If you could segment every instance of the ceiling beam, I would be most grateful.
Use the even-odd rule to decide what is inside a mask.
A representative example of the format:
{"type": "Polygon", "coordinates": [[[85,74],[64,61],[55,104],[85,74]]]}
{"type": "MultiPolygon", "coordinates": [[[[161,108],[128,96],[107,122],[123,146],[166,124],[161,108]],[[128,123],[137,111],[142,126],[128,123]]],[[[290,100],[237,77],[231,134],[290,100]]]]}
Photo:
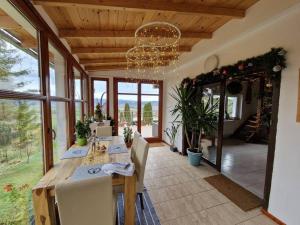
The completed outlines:
{"type": "MultiPolygon", "coordinates": [[[[79,59],[80,63],[81,64],[85,65],[96,64],[103,64],[108,63],[106,64],[113,63],[127,63],[127,59],[124,57],[120,57],[116,58],[107,58],[91,59],[83,58],[85,59],[79,59]]],[[[165,61],[169,61],[175,58],[170,56],[168,57],[160,57],[161,60],[165,61]]]]}
{"type": "Polygon", "coordinates": [[[214,6],[209,6],[201,4],[183,3],[176,3],[168,1],[160,1],[138,0],[81,0],[33,0],[34,4],[46,6],[78,7],[86,7],[96,9],[124,10],[131,11],[143,11],[166,12],[181,13],[195,15],[225,16],[236,18],[241,18],[245,16],[245,10],[231,8],[227,8],[214,6]]]}
{"type": "MultiPolygon", "coordinates": [[[[98,30],[85,30],[65,29],[61,29],[63,30],[59,30],[59,36],[62,38],[134,38],[135,34],[135,30],[117,30],[119,31],[105,30],[102,31],[98,30]]],[[[208,39],[212,38],[212,33],[204,32],[196,32],[182,31],[181,34],[181,38],[189,38],[204,39],[208,39]]]]}
{"type": "MultiPolygon", "coordinates": [[[[72,54],[89,53],[89,54],[96,53],[125,53],[132,47],[74,47],[71,49],[72,53],[72,54]]],[[[179,48],[179,52],[190,52],[192,47],[188,46],[180,46],[179,48]]]]}
{"type": "Polygon", "coordinates": [[[13,19],[9,16],[5,15],[1,15],[0,18],[0,28],[5,29],[20,29],[23,27],[19,24],[13,19]]]}
{"type": "MultiPolygon", "coordinates": [[[[85,66],[85,69],[88,71],[96,71],[111,70],[123,70],[127,69],[127,65],[103,65],[101,66],[85,66]]],[[[166,66],[169,64],[167,63],[164,64],[164,65],[161,66],[166,66]]],[[[148,66],[144,67],[147,68],[147,67],[148,66]]]]}
{"type": "Polygon", "coordinates": [[[80,64],[84,64],[85,65],[89,64],[106,63],[120,63],[127,62],[126,58],[102,58],[98,59],[80,59],[80,64]]]}

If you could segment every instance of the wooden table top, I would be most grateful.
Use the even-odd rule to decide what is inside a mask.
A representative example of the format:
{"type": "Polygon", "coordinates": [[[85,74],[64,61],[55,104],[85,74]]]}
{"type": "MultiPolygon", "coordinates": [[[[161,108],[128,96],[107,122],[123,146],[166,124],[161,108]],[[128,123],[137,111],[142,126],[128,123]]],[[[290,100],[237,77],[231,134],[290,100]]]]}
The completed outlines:
{"type": "MultiPolygon", "coordinates": [[[[101,164],[113,162],[132,162],[130,155],[130,151],[127,153],[113,154],[109,155],[107,149],[105,152],[101,153],[97,151],[93,152],[90,144],[89,151],[86,157],[78,158],[67,159],[63,159],[60,163],[56,165],[47,172],[33,189],[33,190],[43,188],[49,189],[50,190],[55,188],[55,185],[69,178],[73,173],[75,169],[81,165],[88,165],[101,164]]],[[[101,141],[101,145],[105,145],[108,148],[109,145],[120,144],[125,144],[122,136],[113,136],[112,141],[101,141]]],[[[118,185],[124,183],[124,177],[120,175],[113,176],[113,185],[118,185]]]]}

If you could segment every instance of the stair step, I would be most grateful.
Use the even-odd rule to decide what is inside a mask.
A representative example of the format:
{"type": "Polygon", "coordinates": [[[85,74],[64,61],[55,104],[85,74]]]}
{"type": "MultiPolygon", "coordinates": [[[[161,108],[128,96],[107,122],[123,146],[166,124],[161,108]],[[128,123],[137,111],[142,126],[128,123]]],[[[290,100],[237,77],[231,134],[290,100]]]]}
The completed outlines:
{"type": "Polygon", "coordinates": [[[247,125],[249,124],[245,125],[246,126],[252,128],[259,128],[259,126],[247,125]]]}
{"type": "Polygon", "coordinates": [[[248,120],[248,122],[253,123],[259,123],[259,121],[257,120],[248,120]]]}

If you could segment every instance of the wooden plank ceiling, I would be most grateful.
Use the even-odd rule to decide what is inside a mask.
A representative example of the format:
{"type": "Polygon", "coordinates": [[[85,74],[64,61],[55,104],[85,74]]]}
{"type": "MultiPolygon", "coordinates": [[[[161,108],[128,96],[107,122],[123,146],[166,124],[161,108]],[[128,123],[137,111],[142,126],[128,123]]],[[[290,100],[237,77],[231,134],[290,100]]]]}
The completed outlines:
{"type": "Polygon", "coordinates": [[[155,21],[163,21],[171,23],[177,26],[182,31],[182,37],[180,41],[180,52],[189,52],[195,44],[204,39],[209,39],[213,37],[213,32],[232,19],[240,19],[245,17],[245,10],[254,4],[259,0],[150,0],[32,0],[33,4],[41,5],[56,25],[59,30],[59,34],[61,38],[65,38],[71,47],[72,53],[77,55],[80,59],[80,63],[84,65],[88,71],[93,71],[126,68],[126,61],[125,54],[128,49],[134,46],[134,33],[137,28],[143,24],[155,21]]]}

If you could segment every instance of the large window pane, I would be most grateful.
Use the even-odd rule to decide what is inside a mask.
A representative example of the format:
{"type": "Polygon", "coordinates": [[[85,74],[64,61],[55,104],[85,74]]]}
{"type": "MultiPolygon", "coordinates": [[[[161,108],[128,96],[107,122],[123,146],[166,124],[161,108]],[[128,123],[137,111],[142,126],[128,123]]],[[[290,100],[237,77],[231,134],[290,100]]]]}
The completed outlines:
{"type": "Polygon", "coordinates": [[[66,64],[64,57],[50,44],[49,45],[49,51],[50,69],[49,67],[50,73],[50,92],[51,96],[66,97],[66,92],[65,88],[66,82],[66,72],[65,68],[66,64]]]}
{"type": "Polygon", "coordinates": [[[80,102],[75,102],[75,117],[76,121],[81,120],[82,108],[82,103],[80,102]]]}
{"type": "Polygon", "coordinates": [[[107,115],[107,81],[101,80],[95,80],[93,81],[94,87],[94,99],[93,97],[94,105],[94,112],[96,108],[96,106],[98,103],[102,104],[102,113],[103,111],[104,115],[107,115]],[[102,102],[101,100],[102,97],[102,102]]]}
{"type": "MultiPolygon", "coordinates": [[[[38,56],[37,35],[35,30],[31,26],[31,34],[26,29],[22,27],[18,30],[9,30],[0,28],[0,89],[11,90],[9,91],[25,92],[39,94],[40,92],[40,80],[39,71],[38,56]]],[[[9,17],[11,16],[5,15],[9,17]]]]}
{"type": "Polygon", "coordinates": [[[143,137],[157,137],[159,136],[158,132],[159,132],[158,126],[159,128],[159,120],[158,122],[159,114],[159,96],[147,96],[143,95],[141,96],[142,116],[141,133],[143,137]]]}
{"type": "Polygon", "coordinates": [[[156,84],[152,84],[142,83],[141,86],[141,93],[144,94],[157,94],[158,96],[159,92],[159,86],[156,84]]]}
{"type": "Polygon", "coordinates": [[[41,104],[39,101],[17,100],[6,100],[0,99],[0,224],[14,224],[27,225],[32,218],[32,213],[31,190],[41,177],[43,169],[42,148],[42,144],[41,135],[42,131],[41,122],[41,104]]]}
{"type": "Polygon", "coordinates": [[[58,163],[63,154],[67,149],[67,139],[68,135],[67,129],[66,108],[66,103],[64,102],[51,102],[52,123],[53,135],[53,149],[54,163],[58,163]]]}
{"type": "Polygon", "coordinates": [[[137,101],[137,95],[123,95],[119,94],[118,97],[118,133],[119,135],[123,135],[123,130],[126,126],[130,126],[133,130],[133,132],[138,130],[137,129],[137,123],[138,119],[137,108],[138,108],[137,101]]]}
{"type": "Polygon", "coordinates": [[[75,77],[74,82],[74,98],[80,100],[82,99],[81,92],[81,76],[79,71],[75,68],[74,69],[74,79],[75,77]]]}
{"type": "Polygon", "coordinates": [[[118,82],[118,93],[132,93],[137,94],[138,92],[138,85],[137,83],[123,82],[118,82]]]}

